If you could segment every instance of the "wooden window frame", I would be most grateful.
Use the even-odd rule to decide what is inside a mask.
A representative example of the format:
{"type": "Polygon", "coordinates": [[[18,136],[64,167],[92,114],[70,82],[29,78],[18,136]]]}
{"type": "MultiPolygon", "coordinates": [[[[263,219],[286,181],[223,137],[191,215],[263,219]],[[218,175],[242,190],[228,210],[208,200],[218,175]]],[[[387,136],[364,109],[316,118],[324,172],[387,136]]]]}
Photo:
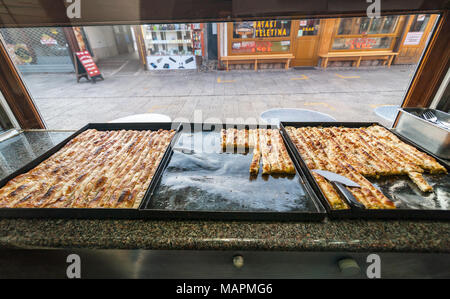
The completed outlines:
{"type": "Polygon", "coordinates": [[[293,26],[294,20],[287,20],[291,22],[290,27],[290,35],[285,37],[280,37],[258,38],[234,38],[233,36],[234,26],[234,22],[227,22],[227,37],[228,43],[227,47],[228,51],[227,56],[252,55],[261,55],[280,54],[293,53],[293,39],[292,41],[293,33],[293,26]],[[266,52],[244,53],[232,53],[232,44],[235,42],[245,42],[247,41],[290,41],[289,51],[280,51],[266,52]]]}
{"type": "Polygon", "coordinates": [[[17,70],[9,56],[4,44],[4,42],[0,37],[0,90],[15,118],[22,129],[45,129],[45,125],[36,107],[17,70]]]}
{"type": "MultiPolygon", "coordinates": [[[[401,107],[421,107],[425,108],[430,106],[450,66],[450,49],[448,46],[450,43],[450,21],[449,10],[442,12],[442,13],[433,31],[429,42],[418,64],[418,68],[405,95],[404,100],[401,107]]],[[[398,123],[398,115],[394,123],[394,128],[398,123]]]]}

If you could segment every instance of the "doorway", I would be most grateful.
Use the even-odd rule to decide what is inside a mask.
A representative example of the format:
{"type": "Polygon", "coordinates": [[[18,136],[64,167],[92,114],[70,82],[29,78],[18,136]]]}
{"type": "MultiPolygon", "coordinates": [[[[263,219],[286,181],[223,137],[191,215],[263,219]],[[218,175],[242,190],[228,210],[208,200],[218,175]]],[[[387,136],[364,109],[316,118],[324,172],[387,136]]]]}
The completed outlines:
{"type": "Polygon", "coordinates": [[[301,19],[293,22],[293,26],[294,30],[293,34],[295,34],[294,39],[294,51],[295,59],[292,60],[292,66],[313,66],[317,65],[318,59],[317,51],[319,42],[320,19],[301,19]]]}

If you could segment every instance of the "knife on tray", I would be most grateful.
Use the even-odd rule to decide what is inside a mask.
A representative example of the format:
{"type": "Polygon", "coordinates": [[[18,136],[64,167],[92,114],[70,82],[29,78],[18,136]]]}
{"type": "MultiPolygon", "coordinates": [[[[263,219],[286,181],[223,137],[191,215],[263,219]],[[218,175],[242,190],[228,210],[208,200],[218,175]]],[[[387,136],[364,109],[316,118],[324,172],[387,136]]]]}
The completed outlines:
{"type": "Polygon", "coordinates": [[[312,171],[320,175],[329,181],[337,189],[339,194],[343,197],[352,208],[365,209],[365,206],[357,200],[349,190],[344,186],[352,187],[356,187],[360,188],[360,185],[345,177],[341,175],[329,171],[314,169],[312,171]]]}

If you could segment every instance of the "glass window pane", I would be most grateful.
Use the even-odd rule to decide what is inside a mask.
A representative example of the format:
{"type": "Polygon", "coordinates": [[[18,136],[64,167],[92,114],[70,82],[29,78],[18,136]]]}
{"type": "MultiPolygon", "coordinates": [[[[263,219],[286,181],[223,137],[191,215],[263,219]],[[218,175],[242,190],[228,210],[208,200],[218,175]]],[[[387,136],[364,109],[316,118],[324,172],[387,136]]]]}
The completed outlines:
{"type": "Polygon", "coordinates": [[[352,29],[353,19],[351,18],[343,18],[342,20],[341,18],[340,24],[338,30],[338,35],[344,35],[351,34],[352,29]]]}
{"type": "Polygon", "coordinates": [[[311,19],[307,20],[300,20],[299,23],[299,28],[297,34],[297,36],[313,36],[318,34],[320,21],[319,19],[311,19]]]}
{"type": "Polygon", "coordinates": [[[372,24],[370,26],[370,30],[369,28],[368,34],[376,34],[380,33],[382,24],[383,24],[384,18],[376,18],[372,20],[372,24]]]}
{"type": "Polygon", "coordinates": [[[147,51],[150,56],[159,56],[182,55],[182,56],[193,55],[193,51],[192,44],[196,42],[191,39],[192,24],[152,24],[150,25],[143,25],[144,29],[144,38],[146,45],[147,51]]]}
{"type": "Polygon", "coordinates": [[[425,15],[421,14],[423,15],[418,15],[414,17],[413,21],[410,27],[410,32],[422,32],[424,31],[429,20],[430,15],[425,15]]]}
{"type": "Polygon", "coordinates": [[[255,38],[255,33],[254,22],[234,22],[233,27],[234,29],[233,34],[233,38],[255,38]]]}
{"type": "MultiPolygon", "coordinates": [[[[317,19],[306,17],[300,19],[218,23],[118,25],[46,28],[0,28],[0,34],[10,57],[16,66],[32,98],[49,129],[77,129],[90,122],[106,122],[138,114],[163,114],[173,119],[186,118],[192,121],[195,110],[202,110],[204,120],[211,118],[253,117],[258,120],[264,110],[276,108],[293,108],[313,110],[328,114],[342,121],[363,120],[384,122],[373,110],[380,105],[400,105],[426,43],[420,43],[415,51],[410,51],[407,44],[401,44],[390,68],[385,67],[388,60],[375,57],[364,57],[359,68],[353,67],[356,55],[349,58],[329,59],[326,67],[337,68],[342,76],[353,76],[357,73],[358,79],[342,79],[322,69],[324,60],[318,54],[340,51],[386,50],[410,28],[397,27],[403,17],[407,25],[413,22],[411,30],[420,30],[437,17],[421,16],[402,16],[386,16],[371,20],[367,18],[317,19]],[[85,78],[78,79],[72,59],[75,50],[73,44],[86,47],[105,79],[94,84],[85,78]],[[267,60],[258,60],[256,73],[254,60],[229,60],[229,73],[223,72],[227,67],[225,56],[264,54],[267,60]],[[289,73],[284,72],[287,58],[270,58],[270,54],[290,54],[289,73]],[[397,36],[363,36],[364,29],[371,34],[391,34],[397,31],[397,36]],[[342,94],[342,84],[345,80],[347,93],[342,94]],[[325,32],[333,32],[339,36],[331,36],[325,32]],[[272,68],[280,71],[267,73],[272,68]],[[310,97],[315,93],[321,93],[316,97],[310,97]],[[306,66],[307,70],[296,69],[306,66]],[[250,96],[252,105],[247,104],[250,96]],[[294,31],[289,29],[295,23],[294,31]],[[350,38],[342,35],[355,35],[350,38]]],[[[11,126],[2,122],[1,128],[11,126]]]]}
{"type": "Polygon", "coordinates": [[[386,19],[385,20],[381,33],[391,33],[395,32],[396,27],[398,22],[398,16],[388,16],[384,18],[386,19]]]}
{"type": "Polygon", "coordinates": [[[233,54],[245,54],[255,53],[278,52],[285,52],[290,50],[290,41],[244,41],[240,42],[232,42],[232,50],[233,54]]]}
{"type": "MultiPolygon", "coordinates": [[[[1,133],[8,130],[13,128],[14,127],[5,110],[0,100],[0,133],[1,133]]],[[[2,97],[1,93],[0,95],[0,99],[2,97]]]]}
{"type": "Polygon", "coordinates": [[[366,34],[368,33],[368,29],[371,22],[371,19],[367,18],[362,18],[360,19],[359,32],[357,33],[362,34],[366,34]]]}
{"type": "Polygon", "coordinates": [[[11,58],[21,71],[30,72],[40,72],[45,69],[48,65],[69,72],[74,70],[71,57],[66,39],[61,28],[53,27],[37,27],[33,28],[1,28],[0,33],[5,41],[7,50],[10,54],[11,58]]]}
{"type": "Polygon", "coordinates": [[[350,50],[367,49],[389,49],[392,41],[392,37],[376,37],[374,38],[364,37],[362,38],[336,38],[333,43],[332,50],[339,50],[346,49],[350,50]]]}

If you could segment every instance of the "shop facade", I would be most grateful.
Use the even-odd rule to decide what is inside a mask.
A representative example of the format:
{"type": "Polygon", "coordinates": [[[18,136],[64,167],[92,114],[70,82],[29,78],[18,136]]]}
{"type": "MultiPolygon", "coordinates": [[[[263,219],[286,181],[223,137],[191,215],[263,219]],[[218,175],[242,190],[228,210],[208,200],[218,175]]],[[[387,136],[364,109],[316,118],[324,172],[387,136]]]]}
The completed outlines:
{"type": "Polygon", "coordinates": [[[356,58],[363,55],[357,65],[381,65],[386,63],[385,58],[392,58],[389,64],[414,64],[418,62],[438,16],[431,14],[412,15],[384,16],[377,18],[364,17],[320,19],[276,20],[253,21],[226,23],[219,24],[218,56],[222,63],[232,57],[234,64],[233,69],[250,69],[253,62],[249,60],[249,55],[254,55],[255,59],[264,58],[259,64],[261,68],[278,68],[283,66],[283,61],[277,61],[276,57],[280,54],[293,54],[289,67],[314,66],[323,66],[324,57],[331,56],[342,56],[327,62],[329,66],[353,66],[356,58]],[[270,62],[270,55],[275,58],[270,62]],[[382,53],[388,56],[376,55],[382,53]],[[241,55],[243,60],[238,60],[241,55]]]}
{"type": "Polygon", "coordinates": [[[200,63],[205,51],[204,44],[204,24],[195,23],[193,24],[150,24],[141,26],[141,31],[146,62],[146,70],[169,70],[196,69],[200,63]]]}
{"type": "Polygon", "coordinates": [[[36,27],[32,28],[0,28],[0,34],[11,58],[18,67],[19,70],[24,73],[47,72],[73,72],[74,68],[71,57],[70,49],[64,32],[62,28],[54,27],[36,27]]]}

